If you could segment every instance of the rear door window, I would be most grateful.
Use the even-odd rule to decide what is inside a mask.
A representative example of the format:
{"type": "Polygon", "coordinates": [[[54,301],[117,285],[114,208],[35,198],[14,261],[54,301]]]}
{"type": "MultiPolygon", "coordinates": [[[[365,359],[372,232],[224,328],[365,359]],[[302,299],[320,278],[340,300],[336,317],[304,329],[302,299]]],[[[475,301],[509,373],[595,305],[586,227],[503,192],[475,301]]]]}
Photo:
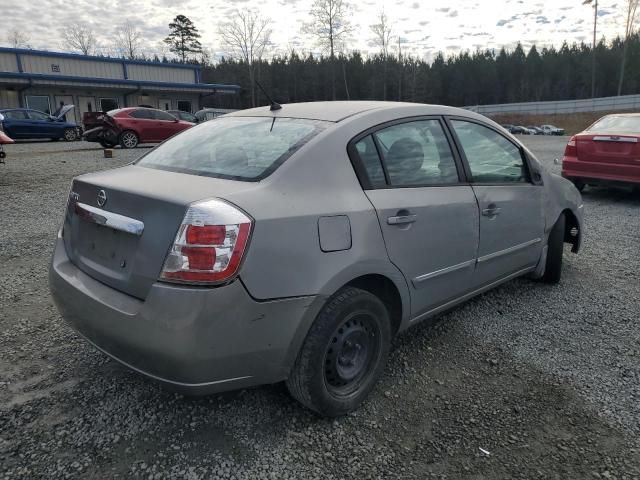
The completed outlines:
{"type": "Polygon", "coordinates": [[[453,184],[458,183],[459,179],[453,155],[440,121],[435,119],[415,121],[394,125],[378,131],[374,134],[380,149],[387,171],[391,185],[400,186],[415,186],[453,184]]]}
{"type": "Polygon", "coordinates": [[[2,114],[6,119],[15,120],[26,120],[27,116],[25,112],[16,110],[14,111],[10,111],[2,112],[2,114]]]}
{"type": "Polygon", "coordinates": [[[224,117],[212,122],[206,122],[189,129],[167,141],[139,160],[137,164],[146,167],[213,177],[250,181],[256,181],[266,177],[308,141],[329,126],[331,122],[304,119],[251,117],[224,117]]]}

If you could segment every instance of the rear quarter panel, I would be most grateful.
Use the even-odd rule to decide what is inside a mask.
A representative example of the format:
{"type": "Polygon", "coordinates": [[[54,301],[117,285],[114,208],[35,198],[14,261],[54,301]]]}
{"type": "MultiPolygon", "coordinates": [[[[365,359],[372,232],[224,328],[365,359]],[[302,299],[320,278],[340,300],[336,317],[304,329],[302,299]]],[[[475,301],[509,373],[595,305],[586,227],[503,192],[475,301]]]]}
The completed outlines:
{"type": "Polygon", "coordinates": [[[371,126],[370,121],[341,123],[323,132],[301,149],[270,176],[261,182],[260,188],[224,197],[249,213],[256,221],[250,244],[240,272],[240,277],[253,298],[264,299],[311,295],[328,297],[351,280],[366,274],[381,274],[394,282],[402,297],[404,313],[410,311],[408,288],[403,275],[389,260],[375,211],[361,188],[347,154],[347,144],[352,137],[371,126]],[[318,230],[318,221],[323,216],[348,215],[351,231],[351,247],[342,251],[322,252],[318,230]]]}

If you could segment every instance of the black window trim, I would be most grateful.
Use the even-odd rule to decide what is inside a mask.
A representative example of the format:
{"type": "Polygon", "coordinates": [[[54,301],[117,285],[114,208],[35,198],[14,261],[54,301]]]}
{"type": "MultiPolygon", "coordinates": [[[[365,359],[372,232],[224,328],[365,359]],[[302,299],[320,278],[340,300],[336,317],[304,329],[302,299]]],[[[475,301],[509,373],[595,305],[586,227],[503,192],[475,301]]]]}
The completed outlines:
{"type": "Polygon", "coordinates": [[[463,116],[449,115],[445,115],[444,120],[455,144],[459,156],[462,161],[466,177],[470,185],[489,186],[502,186],[525,185],[523,186],[535,185],[539,186],[543,185],[542,177],[538,171],[533,169],[528,155],[525,149],[520,145],[512,140],[501,131],[492,125],[477,119],[463,116]],[[519,152],[527,173],[527,182],[478,182],[473,180],[473,176],[465,153],[456,131],[451,122],[455,120],[464,121],[480,125],[493,131],[505,139],[517,148],[519,152]]]}
{"type": "Polygon", "coordinates": [[[444,116],[440,115],[418,115],[420,116],[403,117],[378,124],[367,129],[361,132],[350,140],[347,145],[347,153],[363,190],[377,190],[405,188],[445,187],[460,186],[469,186],[468,175],[450,132],[444,116]],[[410,123],[425,120],[437,120],[441,127],[450,149],[458,175],[458,182],[403,185],[391,185],[386,166],[386,163],[378,142],[374,134],[379,131],[395,125],[406,123],[410,123]],[[355,145],[361,140],[370,135],[372,136],[385,177],[385,185],[376,186],[372,185],[367,171],[355,145]]]}

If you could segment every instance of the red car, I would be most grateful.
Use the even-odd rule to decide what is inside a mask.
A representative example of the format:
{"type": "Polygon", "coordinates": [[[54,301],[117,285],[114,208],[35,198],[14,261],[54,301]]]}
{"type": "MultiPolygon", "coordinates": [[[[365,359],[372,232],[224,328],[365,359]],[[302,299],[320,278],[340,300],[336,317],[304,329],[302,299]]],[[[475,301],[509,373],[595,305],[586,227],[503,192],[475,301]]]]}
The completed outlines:
{"type": "Polygon", "coordinates": [[[85,127],[91,122],[95,126],[84,133],[85,140],[99,143],[106,148],[111,148],[118,144],[123,148],[134,148],[140,143],[159,143],[176,134],[193,126],[193,123],[183,121],[164,111],[150,108],[133,107],[113,110],[106,113],[98,112],[94,114],[95,118],[85,119],[85,127]]]}
{"type": "Polygon", "coordinates": [[[640,190],[640,113],[635,114],[615,114],[604,116],[582,132],[571,137],[565,149],[562,166],[562,176],[572,181],[580,191],[588,184],[617,183],[629,184],[640,190]]]}

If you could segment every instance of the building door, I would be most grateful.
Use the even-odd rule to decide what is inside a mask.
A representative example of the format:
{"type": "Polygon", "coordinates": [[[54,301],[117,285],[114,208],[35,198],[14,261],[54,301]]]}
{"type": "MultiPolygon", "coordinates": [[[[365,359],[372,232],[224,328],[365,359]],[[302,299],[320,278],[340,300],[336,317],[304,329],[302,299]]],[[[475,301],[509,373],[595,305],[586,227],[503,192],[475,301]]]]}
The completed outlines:
{"type": "MultiPolygon", "coordinates": [[[[55,104],[53,107],[54,112],[58,111],[62,106],[66,105],[70,105],[74,104],[73,96],[69,95],[56,95],[54,98],[55,104]]],[[[66,121],[70,122],[74,122],[78,123],[79,121],[77,114],[77,105],[76,108],[72,110],[65,115],[66,121]]]]}
{"type": "Polygon", "coordinates": [[[84,113],[97,111],[96,105],[96,101],[95,97],[87,96],[78,96],[78,101],[79,105],[77,106],[78,114],[82,120],[84,113]]]}
{"type": "Polygon", "coordinates": [[[171,100],[169,99],[160,99],[159,102],[159,109],[167,111],[167,110],[171,110],[171,100]]]}

